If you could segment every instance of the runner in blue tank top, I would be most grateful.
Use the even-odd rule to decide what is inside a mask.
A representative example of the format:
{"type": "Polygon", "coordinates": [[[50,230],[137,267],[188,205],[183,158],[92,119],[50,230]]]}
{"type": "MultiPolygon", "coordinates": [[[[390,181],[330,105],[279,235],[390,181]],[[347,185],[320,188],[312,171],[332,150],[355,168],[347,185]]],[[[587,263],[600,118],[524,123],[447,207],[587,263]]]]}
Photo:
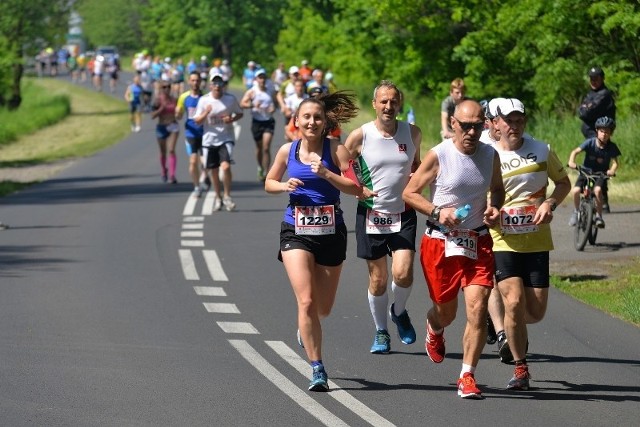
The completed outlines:
{"type": "Polygon", "coordinates": [[[296,126],[300,129],[301,139],[285,144],[279,149],[272,166],[265,179],[265,190],[270,194],[290,193],[289,201],[281,227],[279,258],[283,263],[298,303],[298,342],[304,347],[313,371],[309,391],[328,391],[329,385],[321,354],[322,334],[320,320],[329,314],[333,306],[343,262],[346,257],[347,231],[340,208],[340,191],[357,196],[362,194],[362,190],[356,182],[343,174],[349,170],[349,152],[338,141],[326,138],[329,131],[356,116],[355,95],[340,92],[318,98],[308,98],[301,103],[295,115],[296,126]],[[289,176],[285,182],[281,181],[285,173],[289,176]]]}

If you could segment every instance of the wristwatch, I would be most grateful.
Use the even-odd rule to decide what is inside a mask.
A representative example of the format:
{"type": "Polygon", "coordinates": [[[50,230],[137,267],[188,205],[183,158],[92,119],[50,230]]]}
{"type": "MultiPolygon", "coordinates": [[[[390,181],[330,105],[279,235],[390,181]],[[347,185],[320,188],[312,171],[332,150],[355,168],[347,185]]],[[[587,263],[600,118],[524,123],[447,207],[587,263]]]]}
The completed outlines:
{"type": "Polygon", "coordinates": [[[430,215],[431,219],[436,222],[439,222],[439,218],[442,207],[436,206],[433,210],[430,215]]]}
{"type": "Polygon", "coordinates": [[[550,204],[551,206],[551,210],[554,211],[557,207],[557,203],[551,199],[546,199],[545,202],[550,204]]]}

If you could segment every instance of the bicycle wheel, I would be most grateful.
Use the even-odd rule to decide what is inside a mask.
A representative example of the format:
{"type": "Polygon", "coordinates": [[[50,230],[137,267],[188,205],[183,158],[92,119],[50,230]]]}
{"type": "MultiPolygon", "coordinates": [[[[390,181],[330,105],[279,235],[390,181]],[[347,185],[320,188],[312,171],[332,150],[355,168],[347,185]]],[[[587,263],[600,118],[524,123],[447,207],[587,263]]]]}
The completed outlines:
{"type": "Polygon", "coordinates": [[[574,232],[574,244],[577,251],[582,251],[584,248],[591,232],[591,223],[593,219],[593,213],[590,206],[587,201],[581,198],[578,210],[578,217],[574,232]]]}
{"type": "MultiPolygon", "coordinates": [[[[589,223],[591,224],[590,231],[588,238],[589,244],[594,245],[595,245],[596,240],[598,232],[598,228],[596,224],[595,220],[593,220],[589,223]]],[[[594,219],[595,206],[593,206],[593,200],[591,200],[589,204],[592,214],[592,219],[594,219]]]]}

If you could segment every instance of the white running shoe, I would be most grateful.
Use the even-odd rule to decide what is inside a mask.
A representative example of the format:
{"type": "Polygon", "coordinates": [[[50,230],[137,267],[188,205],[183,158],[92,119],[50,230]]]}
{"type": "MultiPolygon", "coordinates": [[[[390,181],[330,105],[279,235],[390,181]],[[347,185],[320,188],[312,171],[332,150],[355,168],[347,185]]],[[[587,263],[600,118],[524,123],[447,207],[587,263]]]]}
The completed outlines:
{"type": "Polygon", "coordinates": [[[213,211],[220,211],[222,206],[222,201],[219,196],[214,196],[213,211]]]}
{"type": "Polygon", "coordinates": [[[569,220],[569,221],[568,225],[573,227],[574,226],[576,225],[578,216],[578,212],[576,211],[574,211],[571,216],[569,220]]]}
{"type": "Polygon", "coordinates": [[[224,197],[223,202],[224,205],[226,210],[228,211],[232,211],[235,209],[236,205],[231,198],[232,197],[224,197]]]}

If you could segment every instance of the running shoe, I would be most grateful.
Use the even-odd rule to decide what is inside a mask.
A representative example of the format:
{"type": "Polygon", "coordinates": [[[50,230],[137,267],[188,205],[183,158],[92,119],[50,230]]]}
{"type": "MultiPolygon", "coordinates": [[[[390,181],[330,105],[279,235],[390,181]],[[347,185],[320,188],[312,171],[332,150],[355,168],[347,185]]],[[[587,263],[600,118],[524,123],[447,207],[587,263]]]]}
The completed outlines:
{"type": "Polygon", "coordinates": [[[312,378],[308,390],[311,391],[321,392],[325,392],[329,390],[328,379],[327,375],[323,366],[319,365],[313,367],[312,378]]]}
{"type": "Polygon", "coordinates": [[[138,125],[139,126],[135,126],[134,132],[136,132],[136,133],[141,131],[141,127],[138,125]]]}
{"type": "Polygon", "coordinates": [[[440,363],[444,360],[446,351],[445,348],[445,340],[443,334],[438,335],[432,332],[430,327],[427,321],[427,335],[425,345],[426,350],[429,357],[434,363],[440,363]]]}
{"type": "Polygon", "coordinates": [[[377,330],[374,339],[373,344],[371,347],[370,352],[374,354],[385,354],[390,352],[390,336],[387,330],[377,330]]]}
{"type": "Polygon", "coordinates": [[[170,183],[173,184],[177,184],[177,180],[175,176],[172,176],[170,179],[170,183]]]}
{"type": "Polygon", "coordinates": [[[492,320],[490,316],[488,314],[487,317],[487,334],[486,343],[490,345],[495,344],[497,340],[497,336],[495,328],[492,320]]]}
{"type": "Polygon", "coordinates": [[[211,181],[208,175],[207,175],[204,179],[200,181],[200,184],[203,189],[203,192],[208,192],[211,186],[211,181]]]}
{"type": "Polygon", "coordinates": [[[507,364],[513,362],[513,358],[506,335],[502,330],[498,335],[498,351],[501,362],[507,364]]]}
{"type": "Polygon", "coordinates": [[[569,220],[568,225],[573,227],[574,226],[576,225],[578,217],[578,212],[576,211],[574,211],[571,216],[569,220]]]}
{"type": "Polygon", "coordinates": [[[196,199],[201,197],[202,190],[200,186],[196,186],[193,191],[191,196],[196,199]]]}
{"type": "Polygon", "coordinates": [[[413,344],[416,340],[416,335],[414,327],[412,326],[410,318],[406,309],[398,316],[395,315],[394,308],[394,304],[392,304],[389,311],[391,319],[396,325],[398,330],[398,334],[403,344],[413,344]]]}
{"type": "Polygon", "coordinates": [[[264,169],[260,166],[258,166],[257,169],[257,177],[258,181],[264,181],[265,177],[264,173],[264,169]]]}
{"type": "Polygon", "coordinates": [[[229,196],[223,198],[223,204],[226,210],[228,211],[232,211],[235,209],[236,205],[231,198],[231,197],[227,197],[229,196]]]}
{"type": "Polygon", "coordinates": [[[222,206],[222,201],[220,197],[218,196],[214,196],[213,209],[213,211],[220,211],[222,206]]]}
{"type": "Polygon", "coordinates": [[[528,371],[528,366],[525,364],[520,364],[515,367],[514,371],[514,375],[508,383],[507,389],[516,390],[529,390],[529,380],[531,377],[528,371]]]}
{"type": "Polygon", "coordinates": [[[601,228],[605,228],[605,224],[604,220],[600,217],[596,217],[595,222],[596,227],[601,228]]]}
{"type": "Polygon", "coordinates": [[[161,177],[162,182],[165,183],[167,182],[168,178],[166,174],[162,174],[161,177]]]}
{"type": "Polygon", "coordinates": [[[299,329],[297,331],[297,341],[298,343],[301,348],[304,348],[304,346],[299,329]]]}
{"type": "Polygon", "coordinates": [[[458,396],[468,399],[482,399],[481,391],[478,388],[473,374],[469,372],[465,372],[462,377],[458,379],[457,383],[458,391],[458,396]]]}

